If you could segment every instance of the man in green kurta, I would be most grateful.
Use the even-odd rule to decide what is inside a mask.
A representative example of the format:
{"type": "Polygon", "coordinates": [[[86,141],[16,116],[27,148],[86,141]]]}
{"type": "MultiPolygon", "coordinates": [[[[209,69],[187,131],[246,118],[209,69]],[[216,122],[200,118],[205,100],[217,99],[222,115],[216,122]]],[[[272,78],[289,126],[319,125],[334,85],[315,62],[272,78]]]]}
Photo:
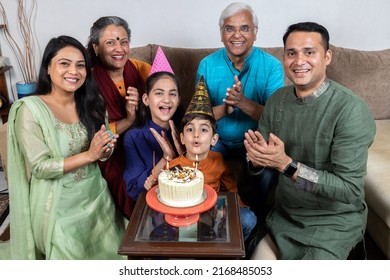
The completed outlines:
{"type": "Polygon", "coordinates": [[[280,173],[275,195],[275,204],[267,219],[267,235],[262,239],[252,255],[252,259],[347,259],[350,252],[364,237],[367,218],[367,206],[364,200],[364,179],[369,147],[373,140],[376,128],[373,117],[368,107],[358,96],[348,89],[326,77],[326,67],[331,63],[332,53],[329,47],[329,34],[324,27],[316,23],[306,22],[291,25],[284,36],[284,54],[283,61],[285,73],[294,84],[281,89],[271,96],[265,107],[256,132],[250,131],[246,133],[245,145],[251,168],[260,172],[262,166],[276,168],[280,173]]]}

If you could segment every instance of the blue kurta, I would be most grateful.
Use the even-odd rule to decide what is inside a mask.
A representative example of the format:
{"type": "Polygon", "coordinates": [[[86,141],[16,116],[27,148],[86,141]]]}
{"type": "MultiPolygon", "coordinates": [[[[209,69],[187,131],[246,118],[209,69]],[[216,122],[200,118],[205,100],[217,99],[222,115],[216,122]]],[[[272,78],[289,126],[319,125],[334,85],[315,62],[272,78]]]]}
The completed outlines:
{"type": "Polygon", "coordinates": [[[303,100],[296,98],[293,86],[286,87],[273,94],[266,105],[259,123],[259,129],[266,140],[271,131],[284,142],[286,154],[302,164],[296,182],[280,174],[276,191],[275,206],[266,221],[272,237],[280,250],[282,259],[346,259],[352,248],[363,239],[366,226],[367,206],[364,200],[364,179],[369,148],[375,135],[375,125],[373,117],[368,107],[355,93],[330,80],[329,86],[321,93],[314,93],[303,100]]]}
{"type": "MultiPolygon", "coordinates": [[[[283,70],[281,64],[276,58],[256,47],[253,47],[251,52],[245,60],[245,66],[241,71],[237,70],[229,58],[225,47],[206,57],[200,62],[197,74],[197,80],[203,75],[206,83],[212,106],[223,105],[223,101],[226,97],[227,88],[231,88],[234,83],[234,76],[237,75],[242,84],[242,86],[245,97],[263,106],[274,91],[283,86],[284,82],[283,70]]],[[[244,133],[249,129],[256,129],[257,122],[236,107],[233,113],[218,120],[218,132],[220,141],[231,149],[243,147],[244,133]]]]}
{"type": "Polygon", "coordinates": [[[154,128],[160,135],[163,130],[174,147],[174,145],[171,136],[171,131],[162,128],[149,119],[144,127],[131,129],[124,134],[124,147],[126,164],[124,174],[124,178],[126,185],[127,192],[132,199],[136,200],[141,192],[146,191],[144,184],[148,176],[150,176],[153,168],[153,151],[155,151],[155,159],[156,163],[162,158],[163,152],[159,144],[150,130],[150,128],[154,128]]]}

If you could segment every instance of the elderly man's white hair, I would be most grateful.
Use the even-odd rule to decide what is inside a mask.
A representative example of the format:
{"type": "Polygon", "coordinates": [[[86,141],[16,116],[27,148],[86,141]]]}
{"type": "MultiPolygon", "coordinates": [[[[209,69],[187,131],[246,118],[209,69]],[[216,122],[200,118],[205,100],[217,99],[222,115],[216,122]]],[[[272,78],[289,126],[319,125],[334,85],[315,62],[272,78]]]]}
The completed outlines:
{"type": "Polygon", "coordinates": [[[258,27],[258,19],[254,11],[250,5],[243,3],[239,2],[235,2],[230,4],[223,10],[219,19],[219,26],[221,29],[226,19],[227,18],[239,12],[244,10],[249,11],[252,15],[253,23],[256,28],[258,27]]]}

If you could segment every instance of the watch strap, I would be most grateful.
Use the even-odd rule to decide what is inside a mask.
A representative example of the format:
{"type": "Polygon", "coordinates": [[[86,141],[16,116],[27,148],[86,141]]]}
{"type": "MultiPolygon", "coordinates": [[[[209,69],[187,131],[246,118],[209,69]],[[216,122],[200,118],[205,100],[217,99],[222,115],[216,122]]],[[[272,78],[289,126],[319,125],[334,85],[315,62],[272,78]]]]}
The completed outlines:
{"type": "Polygon", "coordinates": [[[284,175],[290,177],[292,177],[295,173],[297,171],[298,165],[296,161],[295,160],[291,160],[293,161],[287,166],[283,172],[284,175]]]}

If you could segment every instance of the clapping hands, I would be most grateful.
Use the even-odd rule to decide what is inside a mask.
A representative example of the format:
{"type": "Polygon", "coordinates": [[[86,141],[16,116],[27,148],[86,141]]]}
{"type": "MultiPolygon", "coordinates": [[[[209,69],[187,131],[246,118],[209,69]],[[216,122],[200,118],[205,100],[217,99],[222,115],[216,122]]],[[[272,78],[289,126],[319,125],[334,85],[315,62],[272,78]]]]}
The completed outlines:
{"type": "Polygon", "coordinates": [[[136,113],[138,109],[139,96],[138,89],[134,87],[128,87],[127,91],[127,95],[125,96],[126,102],[126,104],[127,120],[129,123],[133,123],[136,117],[136,113]]]}
{"type": "Polygon", "coordinates": [[[234,83],[232,87],[227,89],[226,98],[223,100],[227,106],[226,110],[229,115],[233,111],[235,107],[239,108],[242,107],[243,102],[245,102],[246,98],[242,90],[242,84],[237,75],[235,75],[234,78],[235,83],[234,83]]]}
{"type": "Polygon", "coordinates": [[[269,137],[268,142],[263,138],[259,131],[248,130],[245,134],[244,144],[247,151],[247,160],[251,162],[255,167],[267,167],[274,168],[282,172],[287,165],[291,162],[291,159],[286,155],[284,147],[284,143],[282,140],[272,133],[270,133],[269,137]]]}
{"type": "Polygon", "coordinates": [[[111,131],[106,129],[105,125],[102,125],[99,131],[95,133],[95,134],[91,142],[91,144],[88,152],[89,152],[94,161],[98,160],[99,159],[105,158],[111,155],[112,151],[115,147],[117,142],[118,135],[117,134],[113,134],[111,131]]]}
{"type": "MultiPolygon", "coordinates": [[[[161,136],[154,128],[150,128],[151,131],[154,136],[159,144],[162,150],[164,155],[162,156],[165,158],[169,157],[171,159],[175,158],[176,156],[175,150],[167,137],[164,131],[162,131],[161,136]]],[[[185,149],[184,148],[180,141],[178,133],[172,120],[169,120],[169,126],[170,124],[172,138],[174,142],[175,147],[179,155],[183,153],[185,149]]]]}

